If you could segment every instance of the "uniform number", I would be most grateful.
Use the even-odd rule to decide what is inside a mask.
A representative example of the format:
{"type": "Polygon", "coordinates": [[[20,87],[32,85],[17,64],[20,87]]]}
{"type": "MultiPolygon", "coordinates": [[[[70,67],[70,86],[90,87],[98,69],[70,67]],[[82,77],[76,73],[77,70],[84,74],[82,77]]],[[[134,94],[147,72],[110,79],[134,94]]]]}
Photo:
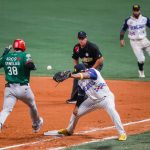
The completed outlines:
{"type": "Polygon", "coordinates": [[[17,67],[13,66],[14,67],[8,67],[8,74],[11,75],[18,75],[18,72],[17,67]]]}

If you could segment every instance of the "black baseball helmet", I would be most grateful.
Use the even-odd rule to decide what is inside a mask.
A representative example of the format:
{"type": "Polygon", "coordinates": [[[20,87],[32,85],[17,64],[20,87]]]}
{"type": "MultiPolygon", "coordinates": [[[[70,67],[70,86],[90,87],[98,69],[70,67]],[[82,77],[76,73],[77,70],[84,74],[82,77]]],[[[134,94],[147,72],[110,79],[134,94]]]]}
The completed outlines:
{"type": "Polygon", "coordinates": [[[87,37],[87,36],[86,32],[82,31],[79,31],[78,34],[78,39],[83,39],[87,37]]]}
{"type": "Polygon", "coordinates": [[[82,71],[86,70],[86,68],[84,64],[78,64],[74,66],[74,72],[73,70],[74,75],[76,73],[78,73],[82,71]]]}

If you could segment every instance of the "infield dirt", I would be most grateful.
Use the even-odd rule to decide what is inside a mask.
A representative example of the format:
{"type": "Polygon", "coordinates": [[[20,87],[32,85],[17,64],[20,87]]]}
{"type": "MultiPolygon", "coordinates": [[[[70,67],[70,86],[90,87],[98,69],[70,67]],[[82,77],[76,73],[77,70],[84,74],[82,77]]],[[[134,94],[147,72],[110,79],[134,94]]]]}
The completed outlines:
{"type": "MultiPolygon", "coordinates": [[[[52,137],[43,136],[43,132],[50,130],[55,130],[67,127],[72,111],[74,107],[74,104],[66,104],[65,101],[69,98],[72,86],[72,79],[67,80],[56,87],[56,83],[49,77],[31,77],[31,82],[30,84],[35,96],[37,104],[40,114],[44,119],[44,124],[40,132],[33,135],[31,126],[32,126],[30,117],[26,105],[19,101],[17,103],[12,113],[8,118],[0,135],[0,148],[12,145],[20,144],[24,143],[28,143],[45,139],[51,139],[52,137]]],[[[107,80],[107,82],[111,90],[115,94],[116,100],[116,107],[121,117],[123,123],[142,120],[150,118],[150,108],[149,110],[150,102],[150,82],[123,81],[107,80]]],[[[78,144],[82,142],[89,141],[93,139],[100,139],[108,136],[112,136],[117,135],[117,131],[114,129],[89,133],[82,135],[76,135],[55,139],[49,142],[43,142],[36,144],[24,146],[14,149],[44,149],[53,147],[68,146],[74,144],[78,144]]],[[[76,128],[75,132],[87,130],[94,128],[102,128],[114,125],[107,114],[104,110],[97,110],[90,113],[80,119],[76,128]]],[[[134,134],[139,133],[150,130],[150,122],[147,122],[124,127],[128,134],[134,134]]],[[[4,77],[0,75],[0,108],[2,108],[3,100],[3,94],[5,82],[4,77]]]]}

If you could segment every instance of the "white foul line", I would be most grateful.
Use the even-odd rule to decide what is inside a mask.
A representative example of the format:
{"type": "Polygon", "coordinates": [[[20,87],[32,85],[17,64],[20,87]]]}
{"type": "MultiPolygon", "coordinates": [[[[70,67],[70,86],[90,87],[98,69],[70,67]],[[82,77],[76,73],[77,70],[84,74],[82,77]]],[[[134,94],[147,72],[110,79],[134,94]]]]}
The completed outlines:
{"type": "MultiPolygon", "coordinates": [[[[108,140],[115,139],[118,137],[116,136],[112,136],[110,137],[106,137],[102,139],[94,139],[90,141],[81,143],[79,144],[74,144],[70,146],[69,147],[79,146],[84,145],[91,143],[98,142],[107,141],[108,140]]],[[[67,148],[67,147],[58,147],[56,148],[50,148],[46,150],[61,150],[67,148]]]]}
{"type": "MultiPolygon", "coordinates": [[[[40,143],[49,142],[56,139],[61,138],[59,137],[54,137],[50,139],[47,139],[43,140],[43,139],[33,142],[20,144],[9,146],[1,148],[0,149],[1,150],[5,150],[13,148],[21,147],[29,145],[32,145],[40,143]]],[[[101,131],[108,130],[113,128],[116,126],[109,126],[111,127],[99,128],[95,128],[90,130],[82,131],[75,134],[78,135],[94,132],[99,131],[101,131]]],[[[124,126],[132,125],[136,124],[150,121],[150,119],[146,119],[142,120],[133,122],[126,123],[122,125],[124,126]]],[[[59,147],[59,149],[62,149],[66,147],[64,147],[59,147]]],[[[105,138],[101,140],[106,140],[105,138]]],[[[111,137],[106,138],[108,139],[111,137]]],[[[79,145],[81,145],[80,143],[79,145]]],[[[50,148],[49,150],[51,150],[50,148]]]]}
{"type": "MultiPolygon", "coordinates": [[[[111,127],[99,128],[94,128],[90,130],[85,131],[81,131],[75,134],[84,134],[93,132],[100,131],[108,130],[116,127],[114,126],[109,126],[111,127]]],[[[124,122],[123,126],[134,125],[140,123],[146,122],[150,121],[150,119],[147,119],[143,120],[133,122],[125,123],[124,122]]]]}
{"type": "Polygon", "coordinates": [[[9,146],[1,148],[0,149],[0,150],[4,150],[9,149],[20,147],[30,145],[32,145],[44,142],[49,142],[56,139],[61,138],[59,137],[54,137],[50,139],[41,140],[33,142],[20,144],[9,146]]]}

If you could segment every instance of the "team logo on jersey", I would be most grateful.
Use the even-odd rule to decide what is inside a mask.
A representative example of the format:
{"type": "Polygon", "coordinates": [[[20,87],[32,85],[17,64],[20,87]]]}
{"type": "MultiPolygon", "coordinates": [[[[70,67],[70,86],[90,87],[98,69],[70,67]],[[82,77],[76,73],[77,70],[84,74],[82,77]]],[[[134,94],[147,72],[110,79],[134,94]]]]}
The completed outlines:
{"type": "Polygon", "coordinates": [[[16,59],[19,61],[22,59],[19,57],[16,59]]]}
{"type": "Polygon", "coordinates": [[[83,82],[81,85],[83,90],[86,92],[87,91],[96,84],[93,80],[88,83],[87,84],[83,82]],[[84,86],[84,84],[85,84],[85,85],[84,86]]]}
{"type": "Polygon", "coordinates": [[[77,45],[74,49],[77,54],[79,51],[79,47],[77,45]]]}
{"type": "Polygon", "coordinates": [[[96,88],[93,89],[97,92],[102,89],[103,89],[104,86],[106,86],[106,83],[101,83],[99,84],[98,85],[96,88]]]}

